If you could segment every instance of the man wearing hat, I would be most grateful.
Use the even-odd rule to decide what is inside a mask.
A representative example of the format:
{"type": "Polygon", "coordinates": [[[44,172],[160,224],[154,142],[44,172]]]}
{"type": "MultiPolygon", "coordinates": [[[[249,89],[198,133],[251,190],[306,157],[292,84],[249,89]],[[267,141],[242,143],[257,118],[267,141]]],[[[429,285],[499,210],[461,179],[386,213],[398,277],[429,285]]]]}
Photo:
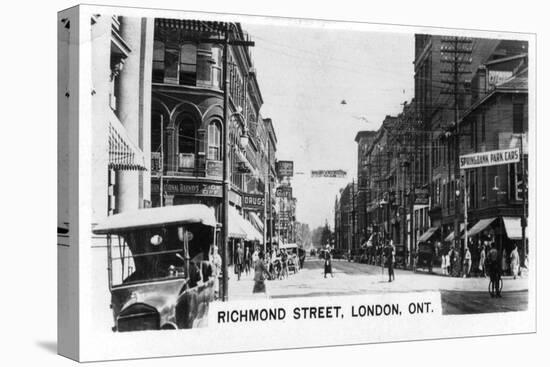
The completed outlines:
{"type": "Polygon", "coordinates": [[[324,263],[324,275],[325,279],[327,275],[329,272],[333,278],[333,276],[331,262],[331,254],[330,252],[331,248],[329,244],[327,243],[325,250],[324,257],[325,262],[324,263]]]}

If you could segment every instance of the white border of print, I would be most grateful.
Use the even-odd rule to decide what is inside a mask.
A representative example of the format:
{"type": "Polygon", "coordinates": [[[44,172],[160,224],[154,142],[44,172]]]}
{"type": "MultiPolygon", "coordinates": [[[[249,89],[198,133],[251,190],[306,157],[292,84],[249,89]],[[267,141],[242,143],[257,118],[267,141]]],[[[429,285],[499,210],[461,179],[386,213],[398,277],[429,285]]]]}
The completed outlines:
{"type": "MultiPolygon", "coordinates": [[[[304,328],[275,325],[269,328],[262,327],[230,328],[224,329],[210,328],[164,332],[112,333],[109,326],[95,324],[90,292],[94,281],[90,263],[91,236],[89,215],[86,215],[86,208],[90,208],[91,190],[87,182],[91,182],[91,172],[85,171],[81,173],[81,230],[80,255],[80,288],[81,342],[80,357],[82,361],[139,358],[241,351],[264,350],[396,341],[400,341],[534,332],[536,328],[535,297],[535,276],[529,277],[529,310],[525,312],[514,312],[499,314],[448,316],[440,317],[436,322],[376,323],[376,328],[346,324],[313,323],[304,328]]],[[[529,39],[530,66],[529,85],[530,151],[534,153],[535,132],[535,95],[534,91],[536,63],[535,53],[535,36],[526,34],[445,29],[350,22],[328,22],[313,20],[282,18],[238,16],[232,15],[163,10],[90,6],[83,6],[81,14],[82,24],[87,25],[92,14],[113,14],[134,17],[194,18],[209,20],[226,20],[282,26],[292,24],[307,27],[323,27],[328,30],[345,29],[374,32],[414,33],[419,32],[480,37],[529,39]]],[[[81,73],[90,72],[90,57],[84,57],[90,53],[90,43],[83,41],[82,46],[81,73]]],[[[80,142],[82,169],[91,158],[91,148],[84,134],[80,142]]],[[[535,220],[531,214],[528,237],[535,238],[535,220]]],[[[80,84],[80,96],[87,96],[91,87],[85,82],[80,84]]],[[[90,116],[89,104],[82,103],[80,116],[90,116]]],[[[535,159],[530,159],[530,176],[535,173],[535,159]]],[[[534,199],[530,201],[531,213],[537,212],[534,199]]],[[[536,246],[531,247],[531,257],[537,259],[536,246]]],[[[530,273],[536,274],[535,262],[531,261],[530,273]]],[[[536,180],[530,179],[532,192],[536,189],[533,184],[536,180]]],[[[89,37],[90,32],[84,29],[81,34],[89,37]]],[[[86,120],[82,119],[81,126],[86,126],[86,120]]]]}

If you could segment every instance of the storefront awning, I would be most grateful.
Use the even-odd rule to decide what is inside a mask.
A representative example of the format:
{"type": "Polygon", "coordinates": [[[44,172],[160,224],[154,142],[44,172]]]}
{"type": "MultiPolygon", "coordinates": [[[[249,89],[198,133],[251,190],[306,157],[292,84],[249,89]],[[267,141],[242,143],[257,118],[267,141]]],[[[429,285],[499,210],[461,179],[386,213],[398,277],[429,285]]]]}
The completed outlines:
{"type": "Polygon", "coordinates": [[[241,217],[242,221],[242,225],[246,232],[246,240],[251,241],[258,241],[263,244],[263,235],[254,227],[252,223],[245,219],[241,217]]]}
{"type": "MultiPolygon", "coordinates": [[[[469,230],[468,231],[468,236],[473,236],[477,234],[482,231],[490,225],[496,218],[489,218],[487,219],[483,219],[479,221],[469,230]]],[[[464,237],[463,235],[462,238],[464,237]]]]}
{"type": "Polygon", "coordinates": [[[254,212],[249,212],[250,217],[252,222],[258,230],[258,231],[263,233],[264,224],[263,223],[259,216],[254,212]]]}
{"type": "Polygon", "coordinates": [[[521,240],[522,238],[521,218],[511,217],[502,217],[503,220],[507,235],[509,239],[514,240],[521,240]]]}
{"type": "Polygon", "coordinates": [[[119,170],[146,170],[144,155],[142,151],[135,145],[124,127],[115,116],[109,122],[108,150],[109,156],[109,160],[108,164],[110,169],[119,170]]]}
{"type": "MultiPolygon", "coordinates": [[[[446,237],[444,241],[449,242],[453,241],[454,239],[454,231],[455,230],[451,231],[449,235],[446,237]]],[[[460,233],[462,233],[464,229],[464,223],[460,223],[460,233]]]]}
{"type": "Polygon", "coordinates": [[[233,238],[238,238],[245,239],[247,236],[247,231],[243,228],[242,223],[242,218],[234,207],[230,206],[228,212],[229,212],[228,225],[229,229],[228,233],[228,237],[233,238]]]}
{"type": "Polygon", "coordinates": [[[431,227],[418,238],[418,242],[424,242],[431,238],[435,233],[438,229],[438,227],[431,227]]]}

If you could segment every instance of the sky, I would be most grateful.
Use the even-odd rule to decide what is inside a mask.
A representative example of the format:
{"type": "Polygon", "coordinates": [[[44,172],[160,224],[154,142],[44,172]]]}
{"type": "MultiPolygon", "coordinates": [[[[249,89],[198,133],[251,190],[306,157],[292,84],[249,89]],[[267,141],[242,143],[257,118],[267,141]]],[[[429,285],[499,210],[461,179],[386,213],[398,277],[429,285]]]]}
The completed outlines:
{"type": "Polygon", "coordinates": [[[297,220],[309,224],[311,229],[323,225],[327,219],[329,226],[333,227],[335,199],[340,189],[357,177],[357,146],[354,139],[359,130],[377,130],[385,116],[398,114],[402,109],[402,103],[411,99],[414,93],[414,34],[324,29],[320,26],[279,26],[242,23],[243,28],[256,43],[251,51],[264,104],[261,110],[262,116],[272,118],[278,140],[277,160],[294,160],[295,175],[292,179],[293,192],[297,200],[297,220]],[[342,169],[348,172],[346,179],[311,178],[311,170],[328,170],[342,169]]]}

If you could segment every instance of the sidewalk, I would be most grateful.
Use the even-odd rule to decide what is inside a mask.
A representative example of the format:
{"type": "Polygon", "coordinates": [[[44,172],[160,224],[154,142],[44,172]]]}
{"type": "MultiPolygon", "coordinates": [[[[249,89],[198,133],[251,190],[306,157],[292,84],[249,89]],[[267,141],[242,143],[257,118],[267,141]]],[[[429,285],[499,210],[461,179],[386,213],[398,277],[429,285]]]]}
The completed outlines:
{"type": "MultiPolygon", "coordinates": [[[[228,297],[230,301],[237,300],[244,300],[265,299],[269,298],[269,295],[265,293],[253,293],[254,281],[254,272],[252,269],[248,275],[244,273],[241,276],[240,280],[238,280],[237,276],[234,272],[233,267],[229,267],[228,291],[228,297]]],[[[266,280],[266,288],[269,293],[269,281],[266,280]]]]}
{"type": "MultiPolygon", "coordinates": [[[[429,273],[427,269],[423,268],[417,269],[417,273],[421,274],[434,275],[452,278],[448,274],[444,274],[440,266],[432,267],[432,273],[429,273]]],[[[528,268],[521,268],[521,276],[518,276],[517,279],[528,278],[529,272],[528,268]]],[[[485,278],[474,274],[467,278],[488,279],[488,274],[485,278]]],[[[504,280],[514,280],[512,275],[503,275],[502,278],[504,280]]],[[[412,269],[405,269],[399,268],[398,270],[408,271],[412,272],[412,269]]],[[[457,278],[459,277],[454,277],[457,278]]]]}

